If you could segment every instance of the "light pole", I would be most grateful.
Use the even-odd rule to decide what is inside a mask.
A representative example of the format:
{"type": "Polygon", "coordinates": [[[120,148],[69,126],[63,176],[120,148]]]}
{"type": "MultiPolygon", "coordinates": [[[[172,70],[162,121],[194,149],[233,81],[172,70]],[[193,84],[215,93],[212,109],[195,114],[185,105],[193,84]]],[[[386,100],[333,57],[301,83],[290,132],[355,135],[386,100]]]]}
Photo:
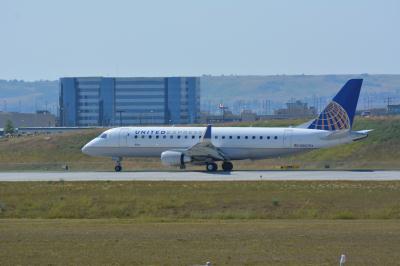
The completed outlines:
{"type": "Polygon", "coordinates": [[[119,113],[119,126],[122,126],[122,113],[126,111],[120,110],[115,112],[119,113]]]}
{"type": "Polygon", "coordinates": [[[142,113],[139,113],[139,125],[142,125],[142,113]]]}
{"type": "Polygon", "coordinates": [[[151,118],[151,123],[153,126],[154,122],[153,118],[154,118],[153,114],[154,110],[150,110],[151,118]]]}

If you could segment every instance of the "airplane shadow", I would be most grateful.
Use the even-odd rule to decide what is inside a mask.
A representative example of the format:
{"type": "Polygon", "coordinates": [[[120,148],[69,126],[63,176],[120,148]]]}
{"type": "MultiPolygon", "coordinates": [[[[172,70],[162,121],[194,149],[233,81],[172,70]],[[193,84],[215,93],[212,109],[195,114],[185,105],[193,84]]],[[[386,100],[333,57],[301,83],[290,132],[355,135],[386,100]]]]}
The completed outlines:
{"type": "Polygon", "coordinates": [[[212,172],[204,171],[200,171],[203,173],[213,175],[231,175],[231,172],[233,171],[218,171],[212,172]]]}

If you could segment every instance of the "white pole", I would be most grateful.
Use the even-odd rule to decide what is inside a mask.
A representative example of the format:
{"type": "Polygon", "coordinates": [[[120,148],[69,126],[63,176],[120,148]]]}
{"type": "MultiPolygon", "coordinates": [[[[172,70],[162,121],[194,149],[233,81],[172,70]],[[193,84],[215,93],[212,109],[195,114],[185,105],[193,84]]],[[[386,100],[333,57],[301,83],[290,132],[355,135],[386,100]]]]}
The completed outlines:
{"type": "Polygon", "coordinates": [[[344,254],[342,254],[340,258],[340,264],[338,265],[343,266],[344,266],[344,265],[346,262],[346,255],[344,254]]]}

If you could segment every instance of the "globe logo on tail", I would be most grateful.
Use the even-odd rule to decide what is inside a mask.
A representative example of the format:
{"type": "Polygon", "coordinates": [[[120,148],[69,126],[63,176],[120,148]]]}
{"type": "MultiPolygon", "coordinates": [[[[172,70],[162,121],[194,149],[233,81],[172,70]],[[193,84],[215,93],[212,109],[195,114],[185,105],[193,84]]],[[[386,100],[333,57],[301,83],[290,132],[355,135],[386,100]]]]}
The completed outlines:
{"type": "Polygon", "coordinates": [[[334,101],[329,103],[329,104],[319,116],[317,119],[315,119],[309,127],[311,129],[327,130],[331,131],[340,130],[346,130],[351,128],[349,116],[345,110],[341,105],[334,101]]]}

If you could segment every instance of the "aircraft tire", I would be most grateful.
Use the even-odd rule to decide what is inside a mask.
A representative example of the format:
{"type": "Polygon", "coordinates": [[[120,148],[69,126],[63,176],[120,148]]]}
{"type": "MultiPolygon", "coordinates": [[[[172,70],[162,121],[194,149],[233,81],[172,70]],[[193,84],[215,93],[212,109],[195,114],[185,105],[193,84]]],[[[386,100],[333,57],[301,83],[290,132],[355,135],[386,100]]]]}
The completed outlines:
{"type": "Polygon", "coordinates": [[[115,165],[115,170],[116,172],[120,172],[122,169],[123,168],[119,165],[117,165],[116,167],[115,165]]]}
{"type": "Polygon", "coordinates": [[[223,170],[226,171],[232,171],[233,167],[233,164],[230,162],[223,162],[222,165],[223,170]]]}
{"type": "Polygon", "coordinates": [[[206,170],[209,172],[213,172],[217,171],[218,167],[216,163],[207,163],[206,166],[206,170]]]}

